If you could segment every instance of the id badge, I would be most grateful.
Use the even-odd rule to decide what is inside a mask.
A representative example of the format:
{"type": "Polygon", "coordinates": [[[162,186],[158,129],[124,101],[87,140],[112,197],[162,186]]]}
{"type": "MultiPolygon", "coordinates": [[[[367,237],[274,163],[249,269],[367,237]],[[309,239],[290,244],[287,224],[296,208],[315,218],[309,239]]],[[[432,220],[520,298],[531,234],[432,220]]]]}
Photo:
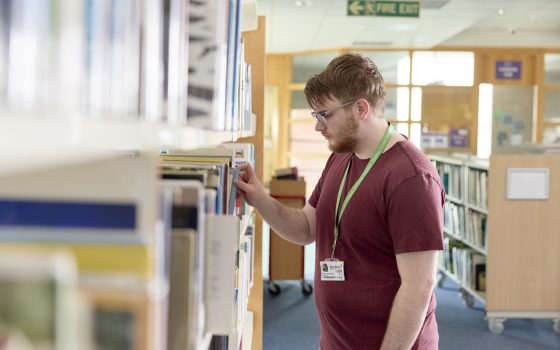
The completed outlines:
{"type": "Polygon", "coordinates": [[[344,272],[344,262],[339,260],[326,260],[320,261],[321,277],[321,281],[345,281],[344,272]]]}

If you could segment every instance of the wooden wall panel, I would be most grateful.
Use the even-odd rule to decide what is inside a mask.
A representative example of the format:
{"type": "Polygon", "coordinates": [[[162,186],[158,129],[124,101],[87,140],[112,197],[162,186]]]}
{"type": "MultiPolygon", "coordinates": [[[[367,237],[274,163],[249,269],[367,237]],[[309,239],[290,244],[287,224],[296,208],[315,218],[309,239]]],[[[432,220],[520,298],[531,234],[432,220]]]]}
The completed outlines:
{"type": "Polygon", "coordinates": [[[510,52],[490,52],[481,54],[481,60],[483,76],[482,83],[498,84],[505,85],[536,85],[536,75],[537,55],[535,54],[510,52]],[[495,75],[496,63],[499,60],[521,61],[521,77],[519,80],[497,79],[495,75]]]}

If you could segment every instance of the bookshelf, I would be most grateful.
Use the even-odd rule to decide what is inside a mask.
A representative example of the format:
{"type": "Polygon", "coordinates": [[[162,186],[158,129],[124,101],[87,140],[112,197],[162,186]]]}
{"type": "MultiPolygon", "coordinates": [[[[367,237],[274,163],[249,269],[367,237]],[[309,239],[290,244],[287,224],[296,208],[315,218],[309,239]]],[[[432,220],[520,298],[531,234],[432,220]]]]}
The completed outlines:
{"type": "MultiPolygon", "coordinates": [[[[558,233],[557,209],[560,205],[558,179],[560,175],[560,156],[539,154],[495,154],[488,160],[462,155],[445,156],[437,155],[429,156],[439,172],[447,192],[452,196],[447,195],[444,214],[445,251],[440,257],[440,287],[444,278],[448,278],[460,285],[460,294],[467,307],[472,307],[477,300],[484,304],[489,330],[496,335],[502,333],[505,327],[504,322],[509,318],[544,318],[553,320],[554,330],[560,333],[560,281],[557,271],[558,263],[555,258],[560,248],[560,237],[558,233]],[[510,168],[521,169],[549,169],[549,198],[545,200],[516,200],[507,198],[508,172],[510,168]],[[484,271],[484,282],[480,277],[479,271],[484,271]],[[484,266],[477,269],[477,264],[484,266]],[[480,288],[483,283],[486,288],[480,288]]],[[[530,188],[531,183],[525,182],[521,187],[530,188]]]]}
{"type": "Polygon", "coordinates": [[[487,242],[488,233],[486,229],[488,220],[487,199],[488,162],[483,160],[461,155],[452,156],[440,155],[428,155],[441,177],[446,193],[446,201],[444,205],[444,251],[440,256],[439,269],[440,277],[437,285],[442,285],[446,277],[459,284],[461,297],[466,307],[473,307],[476,300],[486,304],[485,279],[486,260],[488,255],[487,242]]]}
{"type": "MultiPolygon", "coordinates": [[[[257,153],[255,169],[262,168],[262,135],[264,75],[264,18],[257,18],[255,0],[191,2],[187,0],[115,2],[95,2],[80,0],[40,4],[14,5],[8,13],[5,6],[0,8],[0,188],[0,202],[15,198],[20,207],[28,201],[47,201],[52,208],[59,208],[62,201],[93,206],[100,203],[108,207],[123,202],[134,210],[131,228],[106,230],[85,228],[75,229],[15,227],[5,220],[0,227],[0,249],[22,253],[63,249],[73,254],[78,272],[77,290],[96,312],[84,338],[99,345],[104,335],[113,336],[123,328],[105,327],[101,333],[89,328],[103,325],[103,319],[126,320],[129,333],[117,336],[121,348],[158,350],[175,348],[168,341],[166,313],[174,308],[166,300],[170,285],[166,278],[171,258],[165,241],[174,229],[168,212],[173,197],[160,185],[158,155],[165,149],[193,150],[235,142],[253,142],[257,153]],[[32,47],[21,38],[42,44],[35,57],[21,47],[32,47]],[[204,27],[189,22],[189,16],[196,13],[203,17],[204,27]],[[204,41],[195,40],[194,34],[202,34],[204,41]],[[215,46],[217,50],[206,50],[204,45],[215,46]],[[207,56],[195,57],[201,51],[207,56]]],[[[225,248],[233,258],[229,266],[218,258],[213,262],[227,267],[229,281],[237,287],[222,291],[231,312],[231,325],[225,333],[230,349],[238,349],[246,338],[243,348],[261,349],[262,334],[262,281],[254,280],[256,293],[249,293],[249,267],[255,276],[260,276],[260,218],[248,208],[242,217],[224,216],[234,244],[225,248]],[[242,298],[234,302],[241,283],[247,284],[242,298]]],[[[195,334],[182,348],[209,349],[214,335],[197,325],[189,325],[195,334]]],[[[180,231],[177,241],[187,252],[194,243],[199,249],[204,243],[197,237],[205,234],[201,219],[189,233],[180,231]]],[[[197,301],[175,306],[204,315],[204,305],[197,301]]],[[[177,185],[175,191],[185,193],[190,185],[177,185]]],[[[201,282],[176,280],[184,289],[190,283],[201,282]]],[[[201,263],[204,259],[196,254],[191,262],[201,263]]]]}

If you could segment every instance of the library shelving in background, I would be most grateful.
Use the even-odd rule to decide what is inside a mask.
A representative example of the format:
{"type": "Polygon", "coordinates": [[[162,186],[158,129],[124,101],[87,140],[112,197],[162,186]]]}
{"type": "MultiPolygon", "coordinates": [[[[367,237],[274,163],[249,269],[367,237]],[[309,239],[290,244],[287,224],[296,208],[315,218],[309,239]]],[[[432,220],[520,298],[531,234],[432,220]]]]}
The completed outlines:
{"type": "MultiPolygon", "coordinates": [[[[0,6],[0,250],[19,259],[22,281],[35,278],[30,267],[36,265],[38,252],[45,253],[45,265],[58,264],[57,267],[42,269],[54,275],[44,280],[52,284],[40,298],[27,300],[31,306],[43,309],[32,325],[18,324],[18,319],[2,319],[22,327],[23,334],[37,342],[34,345],[50,344],[58,349],[98,348],[98,347],[124,349],[260,349],[262,347],[262,279],[253,280],[253,293],[240,294],[240,282],[248,272],[240,269],[242,259],[253,276],[261,276],[261,218],[248,208],[237,215],[216,214],[216,222],[205,212],[204,185],[182,180],[172,184],[161,180],[162,166],[159,158],[163,150],[184,151],[222,146],[224,143],[254,144],[254,167],[262,178],[262,121],[264,112],[264,18],[257,18],[255,0],[210,1],[162,0],[92,2],[87,0],[65,0],[56,2],[12,1],[0,6]],[[221,248],[233,257],[226,262],[229,290],[218,289],[231,310],[232,319],[218,320],[232,326],[227,331],[212,333],[203,322],[211,318],[205,305],[189,293],[177,305],[169,304],[170,294],[181,290],[204,288],[187,279],[169,280],[176,262],[172,257],[190,258],[198,269],[205,259],[191,249],[204,249],[206,230],[213,225],[231,233],[234,245],[221,248]],[[188,310],[176,327],[183,326],[193,331],[171,333],[170,312],[188,310]],[[180,344],[168,341],[174,335],[180,344]],[[34,327],[35,335],[24,332],[34,327]]],[[[8,296],[18,291],[20,299],[26,296],[25,283],[17,281],[18,274],[2,274],[0,310],[18,313],[18,303],[11,305],[8,296]]],[[[232,193],[231,185],[224,176],[225,192],[232,193]]]]}
{"type": "Polygon", "coordinates": [[[440,274],[439,285],[441,286],[445,278],[449,278],[456,282],[460,287],[461,296],[466,306],[473,307],[476,299],[485,304],[486,300],[485,287],[485,276],[486,258],[488,254],[487,243],[487,221],[488,217],[487,200],[488,161],[475,159],[460,155],[453,156],[435,155],[429,155],[441,178],[446,192],[446,201],[444,207],[444,251],[440,255],[439,270],[440,274]]]}
{"type": "Polygon", "coordinates": [[[466,155],[429,155],[441,178],[446,192],[446,202],[444,208],[444,233],[445,249],[440,256],[439,267],[440,277],[438,285],[441,286],[445,278],[450,278],[460,286],[460,294],[466,306],[473,307],[477,299],[484,305],[489,329],[493,334],[500,334],[504,329],[504,322],[509,318],[543,318],[552,320],[554,330],[560,333],[560,277],[557,267],[559,263],[557,258],[560,247],[560,237],[557,222],[560,195],[558,181],[560,174],[560,156],[547,154],[519,154],[495,154],[488,160],[466,155]],[[522,176],[515,182],[508,177],[509,170],[530,174],[536,170],[538,182],[522,176]],[[510,198],[507,193],[513,184],[521,188],[527,198],[510,198]],[[538,198],[545,188],[548,198],[538,198]],[[539,177],[541,173],[546,173],[547,179],[539,177]]]}

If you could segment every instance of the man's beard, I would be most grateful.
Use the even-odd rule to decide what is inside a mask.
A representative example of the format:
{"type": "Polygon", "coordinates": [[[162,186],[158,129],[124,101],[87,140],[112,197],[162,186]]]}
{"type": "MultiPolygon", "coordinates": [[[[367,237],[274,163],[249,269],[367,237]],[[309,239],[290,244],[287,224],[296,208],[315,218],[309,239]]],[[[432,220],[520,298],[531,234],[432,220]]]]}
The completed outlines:
{"type": "Polygon", "coordinates": [[[343,128],[336,133],[331,139],[332,142],[329,142],[329,148],[332,152],[337,153],[348,153],[355,152],[358,145],[358,141],[357,132],[359,126],[358,121],[350,117],[347,123],[343,124],[343,128]]]}

